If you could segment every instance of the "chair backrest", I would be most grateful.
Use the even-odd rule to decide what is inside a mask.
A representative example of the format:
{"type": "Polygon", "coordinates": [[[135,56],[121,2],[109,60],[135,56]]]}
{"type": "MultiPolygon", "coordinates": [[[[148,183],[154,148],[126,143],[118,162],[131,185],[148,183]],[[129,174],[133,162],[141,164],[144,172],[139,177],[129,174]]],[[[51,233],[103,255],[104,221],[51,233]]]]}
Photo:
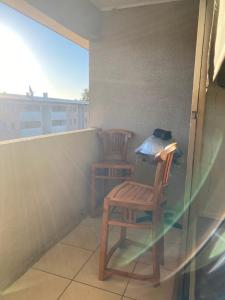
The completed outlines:
{"type": "Polygon", "coordinates": [[[128,142],[133,136],[134,134],[130,131],[119,129],[111,129],[109,130],[101,130],[98,132],[100,139],[102,147],[102,151],[103,159],[106,160],[114,160],[127,161],[128,142]]]}
{"type": "Polygon", "coordinates": [[[173,158],[174,153],[177,147],[177,144],[175,143],[171,143],[173,144],[168,145],[165,149],[156,154],[155,158],[157,162],[156,172],[155,177],[154,186],[157,187],[161,188],[167,185],[168,183],[169,175],[172,164],[173,158]]]}

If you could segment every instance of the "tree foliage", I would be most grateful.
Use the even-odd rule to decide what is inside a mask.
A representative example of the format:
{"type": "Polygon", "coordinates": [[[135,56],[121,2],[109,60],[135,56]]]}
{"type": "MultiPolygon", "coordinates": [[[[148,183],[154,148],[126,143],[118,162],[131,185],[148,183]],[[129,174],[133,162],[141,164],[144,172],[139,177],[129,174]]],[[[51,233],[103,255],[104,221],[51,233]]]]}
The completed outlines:
{"type": "Polygon", "coordinates": [[[87,88],[83,90],[81,98],[82,101],[90,101],[90,96],[89,89],[87,88]]]}

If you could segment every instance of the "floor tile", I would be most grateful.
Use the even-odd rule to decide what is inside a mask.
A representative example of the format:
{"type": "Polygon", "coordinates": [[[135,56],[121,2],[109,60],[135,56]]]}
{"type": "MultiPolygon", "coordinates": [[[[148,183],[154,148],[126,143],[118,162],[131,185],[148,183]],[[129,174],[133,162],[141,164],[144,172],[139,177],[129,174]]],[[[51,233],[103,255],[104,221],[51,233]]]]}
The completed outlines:
{"type": "Polygon", "coordinates": [[[60,242],[69,245],[71,245],[83,248],[83,249],[92,250],[92,251],[96,249],[99,243],[99,241],[100,231],[98,227],[92,226],[87,226],[80,224],[70,233],[60,242]]]}
{"type": "MultiPolygon", "coordinates": [[[[149,282],[140,281],[136,280],[130,280],[127,288],[125,294],[126,297],[130,297],[139,300],[147,300],[151,299],[158,300],[174,300],[170,297],[172,297],[172,293],[174,281],[172,277],[168,280],[162,282],[160,286],[156,288],[152,286],[149,282]]],[[[138,264],[135,268],[135,272],[142,274],[148,274],[152,271],[149,270],[149,265],[143,264],[138,264]]],[[[166,271],[162,270],[162,277],[165,277],[169,274],[165,275],[166,271]]]]}
{"type": "Polygon", "coordinates": [[[79,300],[83,299],[88,300],[121,300],[121,296],[99,289],[82,284],[75,282],[73,282],[65,292],[61,298],[59,299],[62,300],[79,300]]]}
{"type": "MultiPolygon", "coordinates": [[[[122,295],[124,291],[127,284],[128,280],[127,278],[117,276],[113,276],[107,280],[103,281],[98,280],[98,267],[99,256],[98,252],[96,252],[75,278],[75,281],[77,281],[88,284],[95,287],[102,288],[102,289],[117,293],[122,295]]],[[[127,270],[131,271],[134,267],[136,263],[133,262],[127,265],[124,265],[125,260],[121,259],[121,257],[113,257],[110,265],[114,267],[117,267],[123,270],[127,270]]]]}
{"type": "Polygon", "coordinates": [[[164,254],[165,267],[170,270],[173,270],[177,268],[179,264],[180,258],[180,254],[181,248],[180,244],[176,245],[177,244],[165,244],[165,256],[164,254]]]}
{"type": "Polygon", "coordinates": [[[150,264],[151,266],[152,262],[152,257],[151,252],[152,251],[148,250],[146,251],[145,251],[141,254],[140,255],[138,261],[141,263],[146,264],[150,264]]]}
{"type": "MultiPolygon", "coordinates": [[[[147,246],[146,239],[146,234],[142,235],[136,233],[128,230],[127,235],[127,239],[130,241],[126,241],[123,247],[116,250],[116,254],[119,255],[126,256],[127,259],[132,260],[137,260],[143,252],[145,252],[147,246]]],[[[119,241],[120,236],[120,232],[118,231],[114,231],[112,230],[109,235],[109,247],[112,247],[118,241],[119,241]]]]}
{"type": "Polygon", "coordinates": [[[19,279],[9,288],[4,292],[4,295],[0,295],[0,300],[45,300],[43,299],[50,300],[56,300],[62,292],[63,292],[70,282],[69,280],[39,271],[35,270],[30,270],[26,273],[19,279]]]}
{"type": "Polygon", "coordinates": [[[57,244],[46,253],[33,267],[34,268],[48,272],[57,275],[72,279],[92,254],[92,252],[87,250],[66,245],[61,244],[57,244]]]}
{"type": "Polygon", "coordinates": [[[98,228],[99,229],[100,229],[102,222],[102,218],[98,217],[97,218],[93,218],[89,216],[88,216],[79,224],[82,225],[89,226],[98,228]]]}
{"type": "MultiPolygon", "coordinates": [[[[138,242],[145,244],[146,241],[149,235],[150,234],[148,230],[130,229],[129,227],[127,230],[127,238],[135,241],[138,242]]],[[[120,228],[115,226],[114,225],[112,229],[110,232],[110,239],[114,242],[118,241],[118,240],[120,236],[120,228]]]]}
{"type": "MultiPolygon", "coordinates": [[[[172,228],[166,235],[164,241],[164,257],[165,267],[170,270],[172,270],[176,269],[179,263],[181,246],[181,230],[176,229],[172,228]]],[[[140,256],[139,261],[141,263],[150,264],[152,263],[151,254],[151,250],[146,250],[148,251],[144,251],[142,255],[140,256]]],[[[151,238],[149,238],[149,246],[151,243],[151,238]]],[[[145,243],[148,244],[148,241],[145,243]]]]}
{"type": "MultiPolygon", "coordinates": [[[[180,249],[179,245],[165,244],[164,255],[164,265],[166,269],[172,270],[176,269],[179,264],[180,254],[180,249]]],[[[148,264],[152,264],[152,262],[151,251],[149,250],[144,252],[141,254],[138,261],[141,263],[148,264]]]]}
{"type": "Polygon", "coordinates": [[[165,242],[168,244],[179,244],[181,243],[182,235],[182,230],[174,228],[172,228],[166,233],[165,238],[165,242]]]}

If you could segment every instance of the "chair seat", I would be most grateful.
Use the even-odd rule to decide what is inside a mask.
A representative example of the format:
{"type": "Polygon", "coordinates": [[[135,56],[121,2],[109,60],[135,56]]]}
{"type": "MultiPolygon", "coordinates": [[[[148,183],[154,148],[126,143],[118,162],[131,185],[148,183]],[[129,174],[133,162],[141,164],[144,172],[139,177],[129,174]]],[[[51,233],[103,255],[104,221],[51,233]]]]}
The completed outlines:
{"type": "Polygon", "coordinates": [[[150,209],[154,206],[155,192],[155,191],[154,187],[146,185],[141,184],[136,182],[129,181],[125,181],[125,182],[117,186],[107,195],[107,199],[117,205],[122,206],[130,207],[134,206],[136,207],[140,206],[142,208],[144,207],[150,209]]]}

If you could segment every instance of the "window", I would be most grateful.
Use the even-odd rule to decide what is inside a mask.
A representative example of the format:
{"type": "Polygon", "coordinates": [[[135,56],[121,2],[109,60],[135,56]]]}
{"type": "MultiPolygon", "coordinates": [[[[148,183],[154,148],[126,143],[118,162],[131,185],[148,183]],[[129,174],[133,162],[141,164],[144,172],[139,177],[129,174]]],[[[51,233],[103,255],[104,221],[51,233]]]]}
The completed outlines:
{"type": "Polygon", "coordinates": [[[65,112],[66,110],[66,106],[53,106],[52,109],[53,112],[65,112]]]}
{"type": "Polygon", "coordinates": [[[63,126],[67,124],[67,120],[53,120],[52,122],[52,126],[63,126]]]}
{"type": "Polygon", "coordinates": [[[32,112],[36,112],[40,111],[40,106],[38,105],[29,104],[24,107],[25,109],[25,111],[32,112]]]}
{"type": "Polygon", "coordinates": [[[40,128],[41,126],[41,122],[39,121],[29,121],[27,122],[23,121],[25,122],[21,122],[21,129],[27,129],[36,128],[40,128]]]}
{"type": "Polygon", "coordinates": [[[56,133],[63,130],[66,131],[70,128],[75,128],[73,118],[77,116],[83,125],[83,115],[84,103],[77,101],[82,99],[84,90],[87,91],[89,83],[89,52],[76,44],[30,18],[24,15],[4,4],[0,2],[0,34],[2,43],[0,49],[0,78],[4,78],[0,82],[0,140],[24,137],[24,133],[20,129],[27,129],[32,128],[36,130],[26,130],[26,137],[43,134],[56,133]],[[45,41],[51,39],[51,45],[45,41]],[[66,125],[70,125],[68,129],[66,125]]]}

